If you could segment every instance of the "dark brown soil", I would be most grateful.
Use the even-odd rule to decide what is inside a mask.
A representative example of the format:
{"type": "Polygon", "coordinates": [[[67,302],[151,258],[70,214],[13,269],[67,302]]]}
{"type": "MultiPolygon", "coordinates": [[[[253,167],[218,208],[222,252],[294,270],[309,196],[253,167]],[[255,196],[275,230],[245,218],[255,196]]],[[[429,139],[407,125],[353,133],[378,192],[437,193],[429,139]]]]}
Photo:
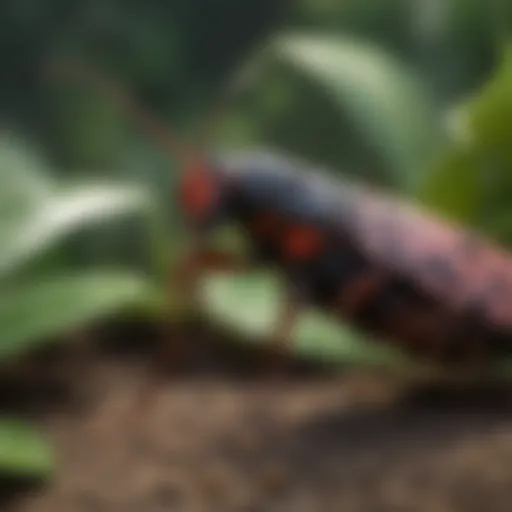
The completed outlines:
{"type": "MultiPolygon", "coordinates": [[[[55,445],[59,457],[57,474],[48,485],[17,495],[0,505],[7,512],[150,512],[173,511],[209,512],[410,511],[512,512],[512,394],[489,391],[453,393],[414,390],[385,376],[356,374],[336,375],[307,375],[302,372],[281,381],[272,381],[252,373],[247,361],[217,355],[215,350],[206,351],[187,372],[164,379],[157,379],[146,353],[127,355],[96,349],[60,355],[60,360],[44,366],[53,377],[65,368],[64,383],[54,384],[52,393],[39,382],[23,394],[18,386],[14,401],[8,405],[28,410],[55,445]],[[153,402],[139,400],[149,383],[156,389],[153,402]]],[[[1,396],[5,406],[13,395],[13,386],[1,396]]]]}

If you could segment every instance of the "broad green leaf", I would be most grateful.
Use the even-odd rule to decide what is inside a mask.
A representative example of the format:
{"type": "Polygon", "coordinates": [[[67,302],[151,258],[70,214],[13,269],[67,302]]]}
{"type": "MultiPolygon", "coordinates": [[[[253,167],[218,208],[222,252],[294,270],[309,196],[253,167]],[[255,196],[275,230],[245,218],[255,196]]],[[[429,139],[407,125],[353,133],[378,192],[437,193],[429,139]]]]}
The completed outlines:
{"type": "Polygon", "coordinates": [[[136,212],[144,212],[150,204],[146,195],[139,189],[117,185],[113,186],[101,185],[89,185],[55,195],[40,204],[38,208],[24,216],[15,218],[11,224],[4,226],[4,230],[0,234],[2,249],[0,256],[0,276],[4,276],[9,273],[37,258],[47,250],[67,236],[76,231],[94,224],[98,224],[136,212]]]}
{"type": "Polygon", "coordinates": [[[413,74],[397,61],[379,49],[362,42],[337,37],[304,35],[288,35],[277,39],[276,53],[282,60],[298,69],[309,79],[315,82],[332,96],[333,107],[349,115],[356,128],[381,154],[398,187],[406,189],[414,183],[422,170],[422,164],[434,156],[444,141],[443,132],[436,108],[413,74]]]}
{"type": "Polygon", "coordinates": [[[416,196],[421,202],[450,219],[468,224],[474,222],[483,204],[483,180],[477,161],[470,151],[461,149],[451,151],[442,158],[438,166],[425,176],[416,196]]]}
{"type": "Polygon", "coordinates": [[[66,275],[46,276],[37,282],[33,281],[4,292],[0,296],[0,359],[14,356],[46,342],[50,337],[64,334],[68,331],[82,326],[101,317],[107,316],[129,307],[143,307],[154,298],[155,291],[146,279],[130,274],[118,272],[96,271],[94,272],[83,272],[76,275],[66,275]]]}
{"type": "Polygon", "coordinates": [[[0,419],[0,474],[6,476],[26,478],[35,478],[39,479],[48,477],[52,472],[54,468],[54,455],[50,446],[34,428],[21,421],[14,419],[4,417],[0,419]]]}
{"type": "MultiPolygon", "coordinates": [[[[281,295],[279,282],[269,274],[256,273],[244,277],[209,276],[204,279],[202,290],[202,305],[206,314],[215,322],[241,335],[241,340],[256,343],[263,342],[270,336],[281,295]]],[[[363,364],[392,366],[404,364],[404,360],[399,353],[375,342],[369,342],[347,326],[339,324],[313,311],[308,311],[303,316],[296,331],[294,349],[298,356],[330,362],[336,364],[363,364]]]]}

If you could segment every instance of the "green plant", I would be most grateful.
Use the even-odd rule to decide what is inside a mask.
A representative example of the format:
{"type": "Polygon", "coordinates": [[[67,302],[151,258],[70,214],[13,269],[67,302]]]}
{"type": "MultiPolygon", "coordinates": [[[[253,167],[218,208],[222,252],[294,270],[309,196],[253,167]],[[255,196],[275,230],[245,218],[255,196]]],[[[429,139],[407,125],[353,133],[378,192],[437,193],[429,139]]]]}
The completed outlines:
{"type": "MultiPolygon", "coordinates": [[[[147,306],[154,298],[156,289],[149,277],[134,271],[120,268],[106,268],[78,269],[62,254],[58,255],[60,247],[71,235],[75,236],[87,227],[98,226],[131,216],[148,216],[151,212],[149,197],[142,190],[118,184],[94,184],[65,186],[52,180],[39,157],[29,147],[12,137],[2,139],[0,155],[0,174],[5,185],[0,194],[0,242],[2,249],[0,256],[0,365],[5,365],[33,350],[62,338],[72,330],[84,327],[90,322],[118,312],[147,306]]],[[[48,450],[26,426],[22,429],[10,420],[0,420],[0,472],[27,474],[46,473],[51,466],[48,450]]]]}

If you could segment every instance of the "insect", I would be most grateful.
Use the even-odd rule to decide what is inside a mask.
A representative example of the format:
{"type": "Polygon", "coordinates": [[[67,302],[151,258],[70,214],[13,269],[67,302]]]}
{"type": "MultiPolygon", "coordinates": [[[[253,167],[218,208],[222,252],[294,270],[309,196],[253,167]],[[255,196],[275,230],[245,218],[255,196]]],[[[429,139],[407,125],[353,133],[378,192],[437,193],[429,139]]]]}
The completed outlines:
{"type": "MultiPolygon", "coordinates": [[[[184,292],[192,294],[202,273],[206,271],[244,272],[256,265],[274,267],[283,276],[287,291],[268,347],[278,360],[289,352],[294,328],[303,308],[314,306],[345,322],[397,345],[405,352],[444,365],[472,363],[479,367],[512,351],[512,256],[498,245],[471,231],[437,217],[431,212],[357,183],[337,178],[298,159],[279,154],[252,152],[208,156],[179,141],[142,108],[118,85],[92,71],[74,68],[75,78],[91,81],[123,109],[174,159],[179,161],[182,168],[178,196],[185,224],[193,237],[175,273],[176,281],[184,292]],[[238,225],[251,241],[251,256],[245,260],[214,249],[207,244],[208,234],[228,222],[238,225]]],[[[72,66],[64,69],[70,77],[72,66]]]]}

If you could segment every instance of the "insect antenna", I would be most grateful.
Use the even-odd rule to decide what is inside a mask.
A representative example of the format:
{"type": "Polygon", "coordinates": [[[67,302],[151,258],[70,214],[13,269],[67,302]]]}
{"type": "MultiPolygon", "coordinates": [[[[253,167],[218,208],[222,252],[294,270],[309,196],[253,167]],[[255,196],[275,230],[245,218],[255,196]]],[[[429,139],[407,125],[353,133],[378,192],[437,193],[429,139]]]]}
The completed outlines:
{"type": "Polygon", "coordinates": [[[153,142],[168,156],[178,163],[178,172],[184,172],[199,156],[207,151],[214,140],[214,134],[220,124],[229,111],[234,99],[247,85],[250,75],[243,70],[236,70],[234,74],[229,76],[217,100],[197,128],[194,135],[188,139],[183,138],[157,118],[157,116],[137,101],[130,91],[111,76],[88,63],[68,56],[60,56],[50,60],[45,69],[45,75],[53,81],[58,79],[81,84],[88,84],[105,97],[133,122],[146,137],[153,142]]]}
{"type": "Polygon", "coordinates": [[[188,141],[184,140],[162,122],[151,112],[137,101],[129,90],[112,77],[85,62],[69,57],[59,57],[51,60],[45,68],[45,75],[53,81],[59,79],[82,84],[88,84],[104,96],[135,124],[140,130],[166,154],[172,159],[177,161],[179,170],[184,169],[197,152],[188,141]]]}

